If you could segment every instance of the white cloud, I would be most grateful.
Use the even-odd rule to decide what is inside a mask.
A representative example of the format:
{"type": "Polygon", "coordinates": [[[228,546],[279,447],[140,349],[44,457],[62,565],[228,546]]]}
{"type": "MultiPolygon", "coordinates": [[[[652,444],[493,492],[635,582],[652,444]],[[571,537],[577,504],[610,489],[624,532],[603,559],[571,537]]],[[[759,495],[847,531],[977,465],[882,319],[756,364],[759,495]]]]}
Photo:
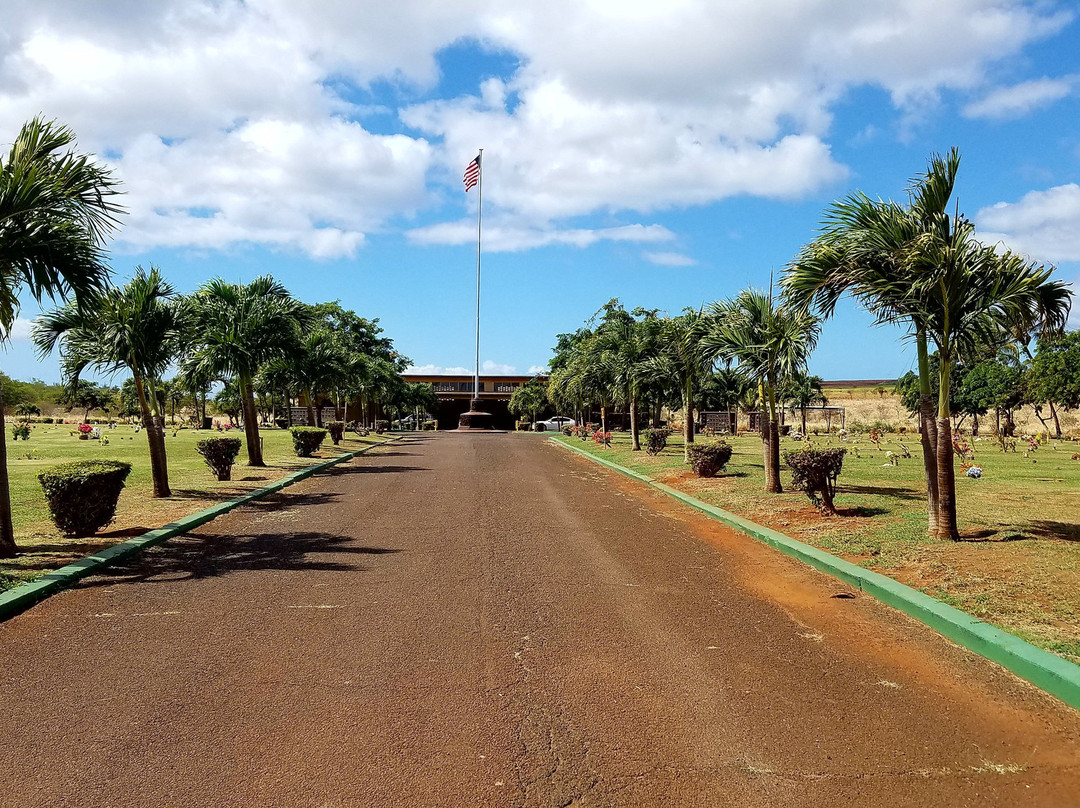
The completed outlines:
{"type": "Polygon", "coordinates": [[[1005,119],[1021,117],[1034,109],[1048,105],[1069,95],[1077,84],[1077,76],[1068,76],[1060,79],[1044,78],[994,90],[978,101],[969,104],[962,110],[965,116],[971,118],[1005,119]]]}
{"type": "Polygon", "coordinates": [[[547,374],[551,372],[546,366],[532,365],[528,368],[528,373],[532,375],[541,374],[547,374]]]}
{"type": "MultiPolygon", "coordinates": [[[[639,224],[597,229],[572,229],[560,230],[550,225],[543,228],[532,228],[517,226],[513,224],[501,225],[495,224],[484,227],[482,236],[484,252],[514,252],[545,246],[560,245],[584,248],[601,241],[612,241],[646,243],[671,240],[675,235],[664,226],[639,224]]],[[[461,220],[454,222],[445,222],[408,231],[406,236],[414,243],[424,245],[444,244],[449,245],[475,244],[477,236],[476,222],[471,220],[461,220]]]]}
{"type": "Polygon", "coordinates": [[[496,362],[492,360],[484,360],[481,364],[481,373],[485,374],[502,375],[513,375],[517,374],[517,370],[516,366],[496,362]]]}
{"type": "Polygon", "coordinates": [[[1001,202],[979,210],[975,217],[981,240],[987,243],[1002,242],[1015,251],[1028,255],[1037,260],[1051,262],[1080,261],[1080,185],[1071,183],[1040,191],[1031,191],[1014,203],[1001,202]]]}
{"type": "Polygon", "coordinates": [[[405,372],[406,374],[425,375],[472,375],[473,371],[460,366],[444,367],[431,364],[416,366],[410,366],[405,372]]]}
{"type": "Polygon", "coordinates": [[[29,340],[31,336],[31,332],[34,322],[28,319],[17,317],[14,321],[8,334],[8,338],[13,341],[29,340]]]}
{"type": "MultiPolygon", "coordinates": [[[[837,3],[826,0],[774,0],[746,3],[561,0],[532,4],[479,0],[402,0],[381,6],[337,0],[309,4],[286,0],[156,0],[152,2],[7,0],[0,40],[0,133],[12,132],[39,111],[73,125],[83,146],[110,157],[127,183],[129,215],[121,235],[133,250],[188,246],[215,249],[251,242],[327,258],[352,254],[374,233],[441,201],[427,186],[433,180],[460,190],[460,171],[479,145],[485,146],[485,199],[504,219],[490,246],[506,250],[610,240],[660,240],[652,224],[639,232],[566,225],[568,217],[700,205],[736,195],[797,199],[847,176],[827,142],[833,107],[853,86],[881,86],[910,120],[934,106],[940,90],[984,87],[987,67],[1060,30],[1073,16],[1069,7],[962,0],[837,3]],[[514,75],[490,78],[477,93],[410,105],[408,100],[439,87],[439,52],[462,41],[507,54],[519,64],[514,75]],[[366,88],[388,85],[402,102],[401,123],[364,105],[366,88]]],[[[973,110],[1008,110],[1043,101],[1059,89],[1017,86],[972,105],[973,110]]],[[[419,243],[457,243],[456,223],[411,232],[419,243]]]]}
{"type": "Polygon", "coordinates": [[[681,253],[671,252],[646,252],[643,257],[651,263],[662,266],[677,267],[695,266],[698,262],[694,259],[681,253]]]}

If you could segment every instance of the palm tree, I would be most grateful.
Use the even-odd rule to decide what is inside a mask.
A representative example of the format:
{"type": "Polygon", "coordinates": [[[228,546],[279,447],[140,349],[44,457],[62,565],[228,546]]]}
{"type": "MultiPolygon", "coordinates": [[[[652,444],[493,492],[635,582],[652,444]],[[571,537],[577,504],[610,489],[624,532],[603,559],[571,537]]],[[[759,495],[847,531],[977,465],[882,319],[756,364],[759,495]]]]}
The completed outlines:
{"type": "Polygon", "coordinates": [[[806,414],[806,409],[816,404],[824,406],[828,404],[828,400],[824,393],[823,386],[823,379],[819,376],[796,372],[782,387],[780,394],[782,401],[786,404],[800,409],[801,417],[801,430],[803,435],[807,435],[806,414]]]}
{"type": "Polygon", "coordinates": [[[926,172],[910,182],[908,206],[873,199],[858,191],[828,208],[820,237],[806,246],[785,273],[781,283],[786,297],[797,305],[813,306],[825,320],[832,315],[840,298],[849,292],[878,317],[879,322],[906,323],[916,342],[920,393],[920,432],[928,497],[928,522],[930,535],[935,535],[938,509],[937,426],[935,419],[925,311],[910,281],[907,258],[914,243],[933,234],[939,237],[950,228],[948,210],[960,162],[959,152],[954,147],[945,157],[932,155],[926,172]]]}
{"type": "Polygon", "coordinates": [[[740,293],[735,299],[711,304],[709,311],[713,326],[701,341],[704,352],[712,358],[738,362],[737,369],[759,388],[761,399],[768,412],[768,423],[762,428],[762,438],[767,492],[781,492],[779,449],[779,423],[777,405],[777,389],[782,382],[805,368],[807,359],[815,346],[820,332],[820,321],[805,310],[775,304],[772,293],[749,289],[740,293]]]}
{"type": "Polygon", "coordinates": [[[694,404],[701,380],[712,369],[713,358],[703,347],[702,340],[710,328],[710,320],[700,310],[686,309],[682,315],[661,319],[658,324],[656,356],[646,362],[646,372],[655,375],[665,375],[678,385],[684,414],[684,460],[689,463],[689,445],[694,442],[694,404]]]}
{"type": "Polygon", "coordinates": [[[907,323],[917,343],[920,392],[920,427],[928,495],[928,530],[930,537],[957,538],[953,471],[951,425],[942,413],[948,414],[948,376],[953,362],[978,341],[992,345],[1001,329],[1051,330],[1060,326],[1067,316],[1070,294],[1062,283],[1048,281],[1052,270],[1031,264],[1010,253],[982,247],[975,239],[971,225],[959,216],[950,217],[948,209],[961,157],[955,148],[947,156],[931,155],[927,170],[909,185],[910,202],[906,207],[856,194],[830,207],[822,235],[804,249],[782,279],[786,295],[797,305],[814,305],[823,316],[830,316],[842,294],[850,292],[882,322],[907,323]],[[941,354],[939,396],[935,408],[930,379],[929,343],[933,341],[941,354]]]}
{"type": "Polygon", "coordinates": [[[38,318],[33,331],[33,339],[41,356],[48,355],[59,345],[64,373],[70,384],[78,384],[80,374],[87,368],[108,374],[127,368],[133,376],[149,447],[155,498],[170,496],[164,432],[163,374],[180,351],[182,330],[178,306],[171,299],[175,292],[154,266],[148,272],[138,266],[133,277],[122,289],[110,288],[100,295],[92,309],[71,303],[38,318]]]}
{"type": "Polygon", "coordinates": [[[253,378],[262,366],[275,359],[286,357],[299,344],[302,324],[306,319],[306,307],[291,296],[284,286],[269,276],[262,276],[245,285],[229,283],[219,278],[206,283],[189,300],[190,324],[188,353],[182,364],[182,372],[218,378],[235,378],[239,385],[249,466],[264,466],[254,397],[253,378]]]}
{"type": "MultiPolygon", "coordinates": [[[[6,157],[0,157],[0,344],[8,339],[19,310],[19,293],[24,289],[37,301],[71,297],[85,305],[107,284],[109,273],[102,248],[105,238],[116,227],[122,209],[111,200],[119,191],[110,173],[87,157],[67,148],[76,140],[73,131],[63,126],[36,118],[23,126],[6,157]]],[[[0,557],[12,557],[17,553],[12,522],[3,412],[0,407],[0,557]]]]}
{"type": "Polygon", "coordinates": [[[626,404],[630,417],[632,451],[640,451],[639,421],[638,416],[639,400],[648,378],[646,363],[655,353],[660,323],[653,312],[638,310],[632,314],[626,311],[615,299],[605,306],[605,318],[596,331],[596,337],[620,397],[626,404]],[[636,320],[635,315],[644,318],[636,320]]]}

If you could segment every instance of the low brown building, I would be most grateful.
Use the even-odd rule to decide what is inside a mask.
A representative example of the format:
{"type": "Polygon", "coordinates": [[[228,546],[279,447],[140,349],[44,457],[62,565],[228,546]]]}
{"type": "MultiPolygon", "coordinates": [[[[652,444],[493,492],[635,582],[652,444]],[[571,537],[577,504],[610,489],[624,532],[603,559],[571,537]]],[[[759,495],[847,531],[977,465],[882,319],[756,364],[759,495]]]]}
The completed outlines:
{"type": "MultiPolygon", "coordinates": [[[[405,373],[402,378],[409,383],[431,383],[438,402],[435,414],[439,429],[453,429],[457,427],[460,414],[469,410],[469,402],[474,396],[474,376],[429,375],[405,373]]],[[[532,375],[509,375],[487,376],[482,375],[479,380],[480,384],[479,397],[483,404],[483,410],[492,413],[495,429],[513,429],[516,418],[509,412],[508,405],[513,392],[536,377],[532,375]]]]}

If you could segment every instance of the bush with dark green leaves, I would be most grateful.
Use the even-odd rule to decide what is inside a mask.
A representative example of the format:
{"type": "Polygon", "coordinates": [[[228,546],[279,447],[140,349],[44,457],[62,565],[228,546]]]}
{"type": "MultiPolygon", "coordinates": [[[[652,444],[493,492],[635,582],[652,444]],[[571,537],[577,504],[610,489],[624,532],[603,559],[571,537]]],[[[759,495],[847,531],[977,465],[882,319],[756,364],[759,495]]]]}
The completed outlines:
{"type": "Polygon", "coordinates": [[[345,428],[345,423],[342,421],[328,421],[325,425],[327,431],[334,445],[339,445],[342,439],[345,428]]]}
{"type": "Polygon", "coordinates": [[[650,455],[657,455],[666,447],[668,438],[671,434],[671,430],[667,428],[651,428],[644,430],[646,447],[646,453],[650,455]]]}
{"type": "Polygon", "coordinates": [[[688,454],[692,470],[700,477],[713,477],[726,466],[732,455],[732,447],[725,441],[720,439],[714,441],[696,442],[689,445],[688,454]]]}
{"type": "Polygon", "coordinates": [[[113,520],[119,496],[132,465],[122,461],[88,460],[65,463],[43,470],[38,476],[46,498],[52,519],[59,530],[68,536],[90,536],[113,520]]]}
{"type": "Polygon", "coordinates": [[[374,423],[374,430],[377,434],[381,434],[387,431],[390,425],[388,420],[376,420],[374,423]]]}
{"type": "Polygon", "coordinates": [[[203,457],[206,464],[219,481],[227,481],[231,479],[231,469],[241,448],[241,442],[240,438],[222,437],[215,437],[199,440],[195,448],[196,452],[203,457]]]}
{"type": "Polygon", "coordinates": [[[815,449],[809,446],[797,451],[785,451],[782,455],[783,460],[792,471],[792,487],[798,490],[803,490],[814,505],[825,515],[835,515],[834,499],[836,491],[836,481],[842,469],[843,458],[847,450],[843,448],[815,449]]]}
{"type": "Polygon", "coordinates": [[[310,457],[319,449],[327,434],[327,430],[314,427],[300,426],[290,428],[294,447],[298,457],[310,457]]]}

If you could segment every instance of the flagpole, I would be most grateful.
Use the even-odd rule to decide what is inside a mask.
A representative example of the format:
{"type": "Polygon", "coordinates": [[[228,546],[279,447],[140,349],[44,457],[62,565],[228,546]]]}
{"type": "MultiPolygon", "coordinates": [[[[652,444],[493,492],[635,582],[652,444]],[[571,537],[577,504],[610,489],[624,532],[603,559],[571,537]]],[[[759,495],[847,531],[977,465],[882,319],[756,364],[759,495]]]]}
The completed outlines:
{"type": "Polygon", "coordinates": [[[483,149],[481,148],[477,159],[479,168],[478,187],[478,215],[477,238],[477,273],[476,296],[476,332],[475,355],[474,392],[474,399],[480,399],[479,375],[480,361],[480,295],[481,261],[482,211],[482,190],[483,166],[482,157],[483,149]]]}

